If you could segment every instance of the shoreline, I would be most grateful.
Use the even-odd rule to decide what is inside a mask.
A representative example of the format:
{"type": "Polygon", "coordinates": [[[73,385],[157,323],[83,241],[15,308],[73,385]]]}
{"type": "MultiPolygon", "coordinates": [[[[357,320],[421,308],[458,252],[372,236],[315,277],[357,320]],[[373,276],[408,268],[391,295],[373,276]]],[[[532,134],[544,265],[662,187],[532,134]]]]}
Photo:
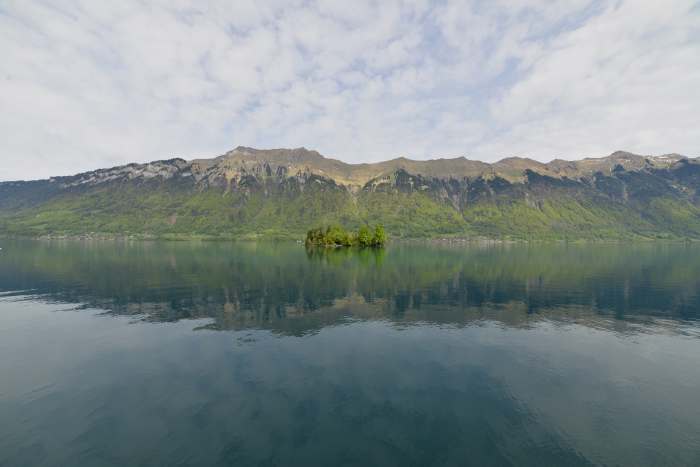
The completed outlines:
{"type": "MultiPolygon", "coordinates": [[[[96,233],[82,234],[67,234],[34,236],[30,235],[9,235],[0,233],[0,239],[30,240],[45,241],[94,241],[117,242],[148,242],[152,241],[175,242],[293,242],[304,245],[303,235],[281,235],[249,234],[238,236],[230,236],[197,234],[177,235],[169,234],[163,235],[141,234],[100,234],[96,233]]],[[[614,238],[535,238],[531,239],[511,238],[495,238],[482,236],[466,237],[458,237],[443,236],[439,237],[397,237],[388,239],[387,244],[436,244],[440,245],[475,244],[544,244],[548,243],[587,244],[665,243],[695,243],[700,242],[700,238],[652,238],[648,237],[614,238]]]]}

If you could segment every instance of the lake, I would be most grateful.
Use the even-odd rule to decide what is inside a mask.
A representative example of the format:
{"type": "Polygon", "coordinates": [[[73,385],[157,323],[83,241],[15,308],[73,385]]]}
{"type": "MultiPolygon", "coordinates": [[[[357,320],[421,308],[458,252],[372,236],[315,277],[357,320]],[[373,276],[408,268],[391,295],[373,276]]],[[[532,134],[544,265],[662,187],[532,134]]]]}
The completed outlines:
{"type": "Polygon", "coordinates": [[[210,466],[227,465],[526,466],[609,465],[632,466],[698,466],[700,459],[700,245],[658,243],[575,245],[480,245],[392,244],[384,250],[310,251],[295,243],[247,243],[0,240],[0,466],[210,466]]]}

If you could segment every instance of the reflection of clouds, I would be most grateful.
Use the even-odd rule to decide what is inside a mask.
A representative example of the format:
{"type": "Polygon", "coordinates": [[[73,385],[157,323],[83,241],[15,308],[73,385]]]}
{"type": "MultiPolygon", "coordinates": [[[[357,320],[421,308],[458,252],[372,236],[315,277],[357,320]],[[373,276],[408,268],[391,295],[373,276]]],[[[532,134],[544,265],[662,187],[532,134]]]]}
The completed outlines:
{"type": "Polygon", "coordinates": [[[426,249],[388,250],[378,276],[350,254],[338,265],[308,261],[302,249],[249,250],[211,245],[189,254],[179,246],[158,246],[137,258],[103,256],[111,246],[85,251],[69,249],[55,256],[17,250],[10,263],[0,263],[0,291],[21,283],[34,288],[28,295],[9,295],[0,300],[2,349],[11,349],[1,361],[0,387],[6,419],[22,421],[0,429],[0,452],[17,465],[36,437],[50,426],[57,451],[67,462],[92,453],[108,455],[126,465],[139,464],[131,457],[158,450],[159,461],[173,465],[188,457],[204,464],[260,464],[275,458],[299,465],[378,459],[404,465],[414,463],[529,465],[536,458],[539,465],[694,465],[700,408],[696,402],[700,376],[696,368],[700,333],[697,321],[683,321],[660,309],[636,307],[635,292],[641,285],[636,271],[644,270],[642,284],[666,285],[665,294],[684,289],[691,298],[694,277],[669,288],[664,275],[670,261],[692,270],[694,258],[670,254],[647,256],[638,250],[617,257],[604,271],[593,267],[604,260],[594,247],[581,250],[594,257],[583,270],[563,278],[550,272],[575,263],[558,249],[538,268],[517,272],[523,263],[522,247],[486,251],[426,249]],[[594,291],[619,289],[618,299],[628,304],[623,320],[615,309],[600,308],[589,298],[594,291]],[[152,321],[132,326],[133,319],[93,318],[100,312],[152,321]],[[175,248],[179,274],[172,275],[166,248],[175,248]],[[54,313],[66,304],[83,303],[84,312],[54,313]],[[611,272],[625,270],[629,293],[611,272]],[[313,294],[325,296],[321,301],[306,300],[313,294]]]}
{"type": "Polygon", "coordinates": [[[693,389],[700,383],[700,373],[694,370],[698,340],[675,334],[684,327],[674,322],[669,330],[664,330],[665,323],[654,320],[640,328],[643,332],[636,334],[612,332],[610,328],[593,328],[588,325],[572,324],[562,328],[551,322],[542,322],[524,332],[509,328],[496,333],[488,328],[480,330],[488,344],[480,355],[491,354],[501,356],[491,361],[490,374],[513,393],[537,417],[538,421],[559,433],[566,433],[574,448],[595,464],[650,465],[647,450],[651,445],[659,463],[691,465],[694,454],[686,439],[697,431],[698,410],[693,389]]]}

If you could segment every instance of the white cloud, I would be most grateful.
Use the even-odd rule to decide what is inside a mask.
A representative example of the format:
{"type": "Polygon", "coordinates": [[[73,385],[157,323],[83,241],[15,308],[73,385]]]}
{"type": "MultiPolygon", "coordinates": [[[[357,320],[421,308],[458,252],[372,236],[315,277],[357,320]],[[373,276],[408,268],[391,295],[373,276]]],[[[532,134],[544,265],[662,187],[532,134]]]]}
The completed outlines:
{"type": "Polygon", "coordinates": [[[499,138],[482,146],[485,153],[508,153],[515,150],[543,159],[558,155],[569,157],[587,154],[599,155],[618,148],[648,154],[676,151],[693,154],[700,154],[700,128],[694,122],[699,119],[700,85],[700,17],[692,2],[677,1],[673,2],[632,2],[612,5],[577,29],[563,33],[539,52],[530,69],[497,100],[491,103],[491,110],[494,117],[505,129],[499,138]]]}
{"type": "Polygon", "coordinates": [[[418,158],[465,155],[487,160],[518,154],[543,159],[603,155],[620,148],[645,153],[700,153],[700,8],[693,1],[671,0],[665,2],[588,0],[568,1],[383,1],[349,2],[329,1],[149,2],[66,1],[6,2],[0,7],[0,107],[0,179],[38,178],[130,162],[173,157],[215,156],[237,145],[268,147],[306,146],[350,162],[379,160],[402,155],[418,158]]]}

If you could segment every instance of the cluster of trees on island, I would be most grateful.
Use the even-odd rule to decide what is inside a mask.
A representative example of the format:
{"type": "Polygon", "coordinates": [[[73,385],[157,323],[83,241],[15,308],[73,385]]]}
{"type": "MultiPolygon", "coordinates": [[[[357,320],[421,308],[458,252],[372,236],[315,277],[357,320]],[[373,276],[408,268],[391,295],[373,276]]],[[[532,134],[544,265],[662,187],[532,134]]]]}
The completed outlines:
{"type": "Polygon", "coordinates": [[[356,233],[349,232],[338,226],[331,226],[312,229],[307,232],[306,241],[306,246],[322,246],[335,247],[339,246],[378,247],[382,247],[386,243],[387,237],[383,225],[376,225],[372,231],[368,225],[364,225],[360,227],[356,233]]]}

